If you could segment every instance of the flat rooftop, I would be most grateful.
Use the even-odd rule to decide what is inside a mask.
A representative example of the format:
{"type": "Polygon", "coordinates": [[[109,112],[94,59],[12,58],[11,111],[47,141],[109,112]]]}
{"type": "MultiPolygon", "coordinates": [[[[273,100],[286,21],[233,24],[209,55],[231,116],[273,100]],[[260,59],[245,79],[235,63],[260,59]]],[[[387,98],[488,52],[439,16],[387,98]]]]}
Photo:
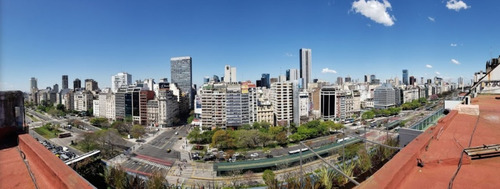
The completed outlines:
{"type": "MultiPolygon", "coordinates": [[[[397,154],[392,159],[373,175],[361,184],[358,188],[448,188],[450,181],[457,170],[462,151],[468,147],[475,147],[494,144],[500,144],[500,99],[495,99],[495,97],[500,97],[500,95],[481,95],[471,100],[471,105],[459,107],[462,110],[453,110],[445,117],[438,121],[438,124],[430,128],[410,143],[397,154]],[[418,166],[417,162],[419,158],[423,162],[423,166],[418,166]]],[[[456,177],[453,182],[453,188],[499,188],[500,184],[500,156],[472,160],[466,153],[462,158],[462,165],[456,177]]]]}

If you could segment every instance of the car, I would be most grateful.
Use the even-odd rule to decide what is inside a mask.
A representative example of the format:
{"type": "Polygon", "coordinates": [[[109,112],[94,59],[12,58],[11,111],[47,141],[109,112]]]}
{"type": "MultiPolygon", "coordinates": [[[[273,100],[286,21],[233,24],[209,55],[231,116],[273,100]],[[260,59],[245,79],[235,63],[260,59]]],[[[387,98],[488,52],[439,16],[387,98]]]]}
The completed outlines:
{"type": "Polygon", "coordinates": [[[257,153],[252,153],[250,156],[253,158],[255,158],[259,156],[259,154],[257,153]]]}
{"type": "Polygon", "coordinates": [[[175,135],[178,135],[178,132],[175,132],[175,135]]]}
{"type": "Polygon", "coordinates": [[[266,158],[273,158],[273,155],[269,154],[268,155],[267,153],[266,158]]]}
{"type": "Polygon", "coordinates": [[[168,154],[169,153],[171,152],[171,149],[168,149],[166,150],[168,154]]]}

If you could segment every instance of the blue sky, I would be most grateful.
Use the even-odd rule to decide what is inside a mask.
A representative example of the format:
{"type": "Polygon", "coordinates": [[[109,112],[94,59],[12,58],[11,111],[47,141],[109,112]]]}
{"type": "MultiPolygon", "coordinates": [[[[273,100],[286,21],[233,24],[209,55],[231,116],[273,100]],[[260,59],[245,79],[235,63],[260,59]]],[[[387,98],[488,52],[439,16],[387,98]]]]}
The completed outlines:
{"type": "Polygon", "coordinates": [[[299,48],[312,48],[312,70],[313,78],[334,82],[337,77],[349,76],[361,80],[364,74],[374,74],[382,80],[401,76],[401,69],[408,69],[411,76],[432,78],[438,74],[455,82],[457,77],[462,76],[469,81],[473,73],[484,69],[487,60],[500,54],[499,20],[498,11],[500,1],[494,0],[473,1],[469,0],[410,0],[406,1],[384,0],[375,1],[357,0],[347,0],[231,1],[227,0],[209,1],[177,0],[167,1],[85,1],[55,0],[49,1],[1,0],[1,43],[0,90],[16,89],[28,91],[30,77],[37,77],[39,89],[61,83],[61,75],[68,74],[71,88],[74,78],[84,79],[91,78],[99,81],[99,87],[110,87],[111,76],[123,71],[132,74],[133,80],[151,78],[170,78],[170,57],[190,55],[193,59],[193,83],[202,84],[203,77],[216,74],[222,77],[225,64],[237,67],[237,80],[253,80],[260,79],[261,73],[270,73],[272,78],[285,74],[286,69],[299,67],[299,48]],[[326,67],[330,71],[323,74],[326,67]]]}

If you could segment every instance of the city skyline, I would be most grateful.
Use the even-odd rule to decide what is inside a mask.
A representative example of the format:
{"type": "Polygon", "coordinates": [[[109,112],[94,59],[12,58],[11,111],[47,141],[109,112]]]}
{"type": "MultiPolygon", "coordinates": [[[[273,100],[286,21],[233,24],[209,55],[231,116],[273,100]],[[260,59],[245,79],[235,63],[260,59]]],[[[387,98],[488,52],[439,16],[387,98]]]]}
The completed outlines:
{"type": "Polygon", "coordinates": [[[193,56],[193,84],[202,85],[204,76],[223,75],[224,64],[238,68],[238,81],[260,79],[262,73],[269,73],[274,78],[285,74],[287,69],[299,69],[299,49],[306,48],[313,50],[311,79],[318,79],[334,83],[337,77],[351,76],[352,80],[362,81],[364,75],[374,75],[383,82],[387,79],[401,77],[401,69],[408,69],[410,76],[429,78],[437,76],[456,82],[461,76],[467,84],[475,71],[484,70],[483,61],[498,56],[500,49],[494,46],[500,42],[494,33],[500,26],[496,25],[495,9],[500,3],[495,1],[463,1],[465,6],[451,2],[418,1],[418,3],[389,1],[359,1],[338,2],[332,1],[308,2],[293,1],[285,4],[278,2],[153,2],[149,4],[134,2],[76,2],[56,1],[52,2],[2,1],[2,53],[0,83],[1,90],[16,90],[29,91],[31,77],[35,77],[40,90],[58,83],[62,88],[61,75],[68,75],[68,81],[94,79],[101,88],[111,87],[110,77],[120,72],[127,72],[133,75],[135,80],[170,78],[170,57],[193,56]],[[367,12],[371,6],[381,8],[375,15],[367,12]]]}

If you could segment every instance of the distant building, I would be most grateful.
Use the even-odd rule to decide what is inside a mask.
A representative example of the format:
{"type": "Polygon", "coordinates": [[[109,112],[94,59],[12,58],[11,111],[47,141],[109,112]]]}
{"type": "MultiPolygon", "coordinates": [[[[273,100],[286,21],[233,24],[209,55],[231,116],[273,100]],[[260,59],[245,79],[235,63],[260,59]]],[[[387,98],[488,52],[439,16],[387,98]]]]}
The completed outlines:
{"type": "Polygon", "coordinates": [[[325,119],[331,120],[335,119],[337,111],[336,94],[336,88],[330,86],[326,87],[326,86],[321,88],[320,97],[320,112],[321,118],[327,120],[325,119]]]}
{"type": "Polygon", "coordinates": [[[336,81],[337,85],[343,85],[343,78],[341,77],[337,77],[337,83],[336,81]]]}
{"type": "Polygon", "coordinates": [[[300,58],[300,78],[304,79],[303,80],[302,87],[307,90],[308,88],[308,83],[311,82],[312,82],[311,77],[312,66],[311,49],[307,49],[303,48],[299,50],[300,58]]]}
{"type": "Polygon", "coordinates": [[[403,69],[402,72],[402,78],[403,82],[405,85],[409,85],[408,71],[407,69],[403,69]]]}
{"type": "Polygon", "coordinates": [[[293,120],[294,117],[293,112],[294,107],[293,98],[293,82],[276,82],[271,84],[272,96],[271,100],[274,108],[274,113],[276,117],[276,125],[281,125],[285,126],[290,124],[293,120]]]}
{"type": "Polygon", "coordinates": [[[271,75],[267,73],[263,73],[261,79],[261,86],[264,87],[268,88],[269,89],[271,85],[270,76],[271,75]]]}
{"type": "Polygon", "coordinates": [[[413,85],[412,86],[416,84],[416,82],[415,84],[416,78],[414,76],[410,76],[409,81],[409,85],[413,85]]]}
{"type": "Polygon", "coordinates": [[[370,83],[371,81],[371,79],[369,75],[365,75],[364,78],[364,82],[366,83],[370,83]]]}
{"type": "Polygon", "coordinates": [[[88,91],[77,91],[75,92],[74,93],[74,109],[77,111],[87,111],[91,108],[93,107],[93,94],[88,91]]]}
{"type": "Polygon", "coordinates": [[[185,96],[188,100],[188,109],[192,109],[193,105],[193,101],[194,97],[192,89],[192,58],[188,56],[184,56],[186,57],[175,57],[171,58],[171,81],[172,83],[176,83],[180,90],[183,95],[181,96],[185,96]]]}
{"type": "Polygon", "coordinates": [[[387,108],[395,105],[395,93],[394,89],[391,84],[386,83],[374,89],[374,104],[375,108],[387,108]]]}
{"type": "Polygon", "coordinates": [[[286,72],[286,79],[287,81],[291,81],[298,80],[299,78],[299,73],[297,69],[287,69],[286,72]]]}
{"type": "Polygon", "coordinates": [[[38,90],[37,83],[37,79],[34,77],[33,76],[30,80],[30,90],[33,94],[33,91],[37,91],[38,90]]]}
{"type": "Polygon", "coordinates": [[[62,89],[68,89],[68,75],[62,75],[62,89]]]}
{"type": "Polygon", "coordinates": [[[229,65],[225,65],[224,70],[224,82],[228,82],[226,83],[233,82],[238,82],[236,73],[237,75],[236,71],[236,67],[232,67],[229,65]]]}
{"type": "Polygon", "coordinates": [[[81,89],[81,80],[77,78],[73,81],[73,88],[74,90],[78,90],[81,89]]]}
{"type": "Polygon", "coordinates": [[[127,73],[128,72],[121,72],[111,77],[111,82],[112,86],[111,89],[113,93],[116,93],[120,87],[125,86],[131,85],[132,83],[132,75],[127,73]]]}
{"type": "Polygon", "coordinates": [[[345,83],[350,83],[351,82],[351,78],[352,77],[348,76],[346,77],[345,78],[345,83]]]}
{"type": "Polygon", "coordinates": [[[99,90],[98,83],[98,82],[92,79],[86,79],[85,82],[85,89],[91,91],[95,91],[99,90]]]}

